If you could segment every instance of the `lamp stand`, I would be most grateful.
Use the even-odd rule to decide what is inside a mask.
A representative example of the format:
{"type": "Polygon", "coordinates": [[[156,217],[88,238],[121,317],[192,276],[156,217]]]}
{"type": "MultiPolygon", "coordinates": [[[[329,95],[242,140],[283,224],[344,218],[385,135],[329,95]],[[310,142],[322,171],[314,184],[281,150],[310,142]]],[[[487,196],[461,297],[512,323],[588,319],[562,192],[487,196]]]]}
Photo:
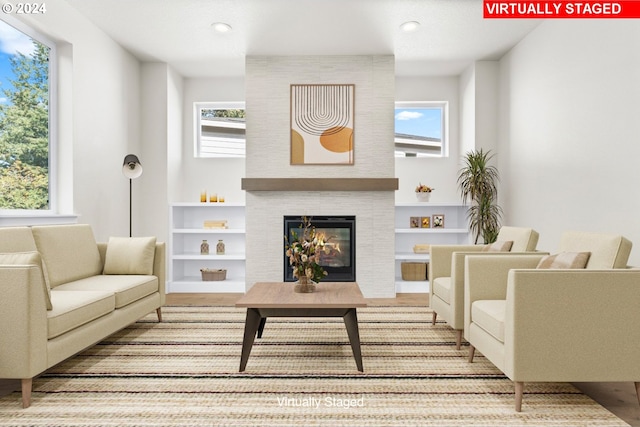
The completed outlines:
{"type": "Polygon", "coordinates": [[[132,237],[132,179],[130,179],[129,188],[129,237],[132,237]]]}

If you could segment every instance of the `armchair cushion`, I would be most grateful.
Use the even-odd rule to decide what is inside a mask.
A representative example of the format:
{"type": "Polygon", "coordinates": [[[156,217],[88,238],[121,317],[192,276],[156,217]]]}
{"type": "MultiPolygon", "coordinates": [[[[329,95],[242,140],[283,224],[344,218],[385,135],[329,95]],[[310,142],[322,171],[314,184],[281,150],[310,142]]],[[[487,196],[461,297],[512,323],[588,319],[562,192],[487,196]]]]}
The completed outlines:
{"type": "Polygon", "coordinates": [[[451,277],[440,277],[433,281],[433,294],[439,297],[445,302],[449,304],[451,303],[450,299],[451,293],[451,277]]]}
{"type": "Polygon", "coordinates": [[[483,252],[509,252],[511,249],[513,245],[513,241],[496,241],[496,242],[484,246],[482,249],[483,252]]]}
{"type": "Polygon", "coordinates": [[[531,252],[536,250],[537,245],[539,238],[539,233],[531,228],[507,226],[502,226],[497,237],[497,241],[514,241],[513,245],[510,250],[512,252],[531,252]]]}
{"type": "Polygon", "coordinates": [[[474,323],[499,341],[504,343],[505,335],[505,324],[506,300],[481,300],[473,303],[471,310],[471,315],[474,323]]]}
{"type": "Polygon", "coordinates": [[[103,273],[107,275],[113,274],[124,275],[152,275],[154,261],[156,241],[156,237],[139,237],[135,238],[117,237],[111,237],[108,242],[103,273]]]}
{"type": "Polygon", "coordinates": [[[589,269],[599,269],[626,268],[632,246],[631,242],[622,236],[613,234],[609,234],[586,232],[567,231],[562,234],[559,247],[559,251],[564,252],[587,251],[591,252],[586,268],[589,269]]]}
{"type": "Polygon", "coordinates": [[[49,282],[46,279],[47,275],[44,272],[44,264],[39,253],[35,251],[30,252],[0,253],[0,264],[11,265],[34,265],[40,268],[44,289],[45,299],[47,310],[52,310],[51,293],[49,282]]]}
{"type": "Polygon", "coordinates": [[[546,256],[542,258],[536,268],[541,269],[585,269],[591,254],[590,252],[562,252],[560,253],[546,256]]]}

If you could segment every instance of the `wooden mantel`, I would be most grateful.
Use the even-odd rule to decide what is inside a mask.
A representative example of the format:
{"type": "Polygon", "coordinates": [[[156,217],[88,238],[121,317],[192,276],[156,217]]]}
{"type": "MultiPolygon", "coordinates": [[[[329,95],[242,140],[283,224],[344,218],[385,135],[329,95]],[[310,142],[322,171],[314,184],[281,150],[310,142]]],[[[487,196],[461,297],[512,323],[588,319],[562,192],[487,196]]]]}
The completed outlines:
{"type": "Polygon", "coordinates": [[[242,178],[241,184],[241,188],[246,191],[394,191],[399,189],[399,182],[398,178],[242,178]]]}

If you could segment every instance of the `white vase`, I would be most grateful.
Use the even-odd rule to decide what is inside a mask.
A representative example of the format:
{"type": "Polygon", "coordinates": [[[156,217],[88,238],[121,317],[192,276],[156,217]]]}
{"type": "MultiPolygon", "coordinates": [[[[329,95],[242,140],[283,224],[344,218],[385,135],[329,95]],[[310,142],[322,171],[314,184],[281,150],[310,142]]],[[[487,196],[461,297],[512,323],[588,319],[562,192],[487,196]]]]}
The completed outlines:
{"type": "Polygon", "coordinates": [[[418,200],[418,201],[423,202],[427,202],[430,200],[431,192],[417,192],[415,193],[418,200]]]}

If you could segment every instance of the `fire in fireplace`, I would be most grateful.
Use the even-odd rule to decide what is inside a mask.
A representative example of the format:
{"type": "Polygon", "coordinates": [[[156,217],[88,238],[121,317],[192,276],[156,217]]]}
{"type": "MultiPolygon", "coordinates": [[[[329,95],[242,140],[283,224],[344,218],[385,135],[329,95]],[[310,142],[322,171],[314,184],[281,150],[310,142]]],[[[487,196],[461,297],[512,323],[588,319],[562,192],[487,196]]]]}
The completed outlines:
{"type": "MultiPolygon", "coordinates": [[[[328,274],[323,280],[337,282],[347,282],[356,280],[355,249],[355,216],[309,216],[311,223],[315,228],[317,236],[323,236],[326,242],[325,249],[319,256],[319,263],[328,274]]],[[[301,235],[302,216],[284,216],[284,234],[292,240],[292,230],[301,235]]],[[[283,249],[284,267],[284,281],[291,282],[295,281],[288,259],[283,249]]]]}

